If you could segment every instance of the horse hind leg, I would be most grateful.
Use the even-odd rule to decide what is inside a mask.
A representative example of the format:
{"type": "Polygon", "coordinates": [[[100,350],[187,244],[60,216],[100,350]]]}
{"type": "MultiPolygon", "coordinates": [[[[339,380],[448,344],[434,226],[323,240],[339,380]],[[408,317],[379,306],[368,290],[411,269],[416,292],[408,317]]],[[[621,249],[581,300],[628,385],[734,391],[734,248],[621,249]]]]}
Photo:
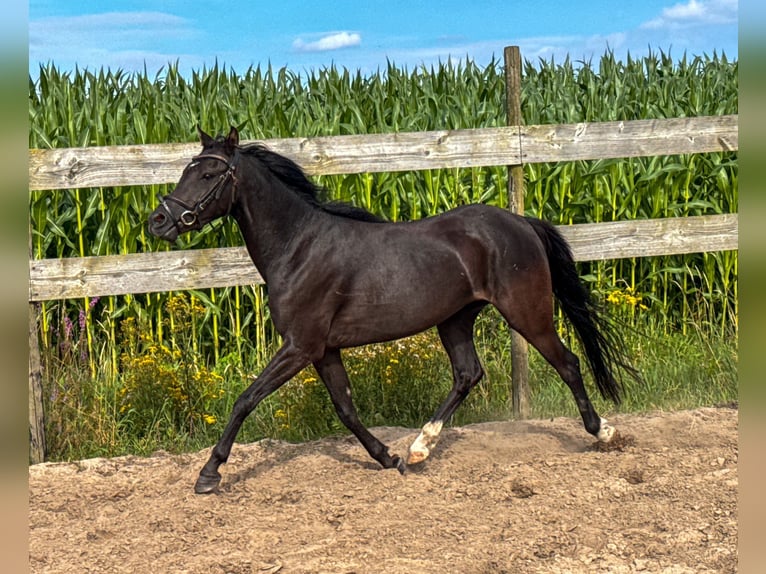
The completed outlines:
{"type": "Polygon", "coordinates": [[[329,392],[329,393],[337,414],[341,421],[357,438],[370,455],[385,468],[396,468],[403,474],[406,468],[403,460],[397,455],[390,455],[386,446],[364,427],[358,416],[357,412],[352,400],[350,383],[338,349],[327,350],[323,358],[313,364],[329,392]]]}
{"type": "Polygon", "coordinates": [[[442,323],[438,325],[438,332],[452,364],[453,376],[453,386],[449,394],[428,423],[424,425],[421,432],[410,447],[407,462],[414,465],[426,460],[437,443],[444,423],[448,421],[473,388],[483,376],[483,371],[474,346],[473,337],[473,326],[478,313],[486,304],[480,303],[466,307],[442,323]]]}
{"type": "Polygon", "coordinates": [[[562,379],[570,389],[573,395],[587,432],[596,437],[600,442],[607,443],[611,441],[616,430],[597,414],[587,394],[584,384],[578,357],[563,345],[552,327],[550,334],[530,342],[540,351],[543,356],[556,370],[562,379]]]}
{"type": "Polygon", "coordinates": [[[609,443],[615,435],[616,430],[597,414],[587,394],[581,371],[579,358],[566,347],[558,336],[553,323],[552,305],[541,304],[537,306],[526,306],[524,310],[517,308],[512,311],[499,307],[500,311],[511,327],[521,334],[551,365],[570,389],[573,395],[587,432],[596,437],[600,442],[609,443]]]}

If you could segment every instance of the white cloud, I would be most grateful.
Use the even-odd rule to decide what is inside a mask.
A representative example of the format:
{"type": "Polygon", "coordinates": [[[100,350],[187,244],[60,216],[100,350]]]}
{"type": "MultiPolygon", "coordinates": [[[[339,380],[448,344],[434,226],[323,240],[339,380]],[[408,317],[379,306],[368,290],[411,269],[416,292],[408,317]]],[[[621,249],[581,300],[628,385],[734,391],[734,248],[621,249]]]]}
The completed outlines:
{"type": "Polygon", "coordinates": [[[663,10],[660,16],[645,23],[641,27],[645,29],[683,28],[701,25],[729,24],[738,22],[738,0],[690,0],[686,3],[676,4],[663,10]]]}
{"type": "Polygon", "coordinates": [[[76,38],[81,41],[95,43],[106,38],[127,39],[131,38],[138,39],[159,33],[170,33],[187,28],[189,24],[187,20],[181,17],[161,12],[112,12],[106,13],[67,17],[52,17],[29,21],[30,36],[39,37],[44,34],[53,36],[48,40],[54,40],[58,37],[69,38],[76,38]]]}
{"type": "Polygon", "coordinates": [[[313,41],[305,41],[301,38],[296,39],[292,45],[295,50],[302,52],[319,52],[336,50],[361,45],[361,37],[359,33],[343,31],[323,36],[313,41]]]}
{"type": "Polygon", "coordinates": [[[108,65],[134,64],[138,57],[150,63],[161,61],[165,64],[176,58],[174,54],[163,54],[157,42],[169,39],[177,41],[193,37],[195,33],[189,21],[182,17],[160,12],[112,12],[69,17],[53,17],[29,21],[29,62],[42,62],[53,61],[58,64],[76,63],[82,67],[98,67],[102,64],[108,65]]]}

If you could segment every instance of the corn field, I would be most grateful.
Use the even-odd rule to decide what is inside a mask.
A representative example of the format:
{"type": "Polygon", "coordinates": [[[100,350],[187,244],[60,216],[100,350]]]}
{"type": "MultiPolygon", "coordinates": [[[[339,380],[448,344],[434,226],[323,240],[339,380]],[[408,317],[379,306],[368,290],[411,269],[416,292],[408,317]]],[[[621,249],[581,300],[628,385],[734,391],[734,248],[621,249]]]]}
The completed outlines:
{"type": "MultiPolygon", "coordinates": [[[[467,61],[408,71],[392,65],[369,75],[332,67],[301,74],[281,69],[255,67],[240,73],[219,65],[183,76],[172,63],[154,75],[110,70],[60,72],[53,64],[40,67],[38,79],[29,78],[29,148],[54,148],[196,141],[196,124],[215,134],[236,125],[243,139],[260,139],[506,126],[503,62],[493,61],[484,68],[467,61]]],[[[738,64],[718,56],[675,60],[662,53],[620,62],[609,51],[596,62],[525,62],[522,79],[521,108],[526,125],[730,114],[738,113],[738,64]]],[[[738,168],[736,152],[697,155],[526,165],[526,213],[562,224],[738,212],[738,168]]],[[[721,252],[580,264],[581,273],[603,300],[632,297],[631,314],[640,310],[665,332],[684,332],[690,325],[703,323],[721,332],[737,332],[737,252],[721,252]]],[[[165,250],[171,247],[146,234],[146,216],[156,205],[156,195],[170,193],[170,185],[32,192],[29,201],[34,258],[56,258],[165,250]]],[[[329,199],[351,202],[391,220],[410,220],[436,214],[462,204],[481,202],[507,208],[507,169],[496,167],[318,177],[329,199]]],[[[115,346],[100,354],[93,348],[96,331],[118,340],[121,322],[133,317],[161,341],[176,336],[165,307],[171,293],[107,297],[97,300],[42,303],[40,339],[43,348],[58,345],[73,317],[83,325],[91,369],[119,370],[120,355],[115,346]]],[[[191,344],[213,363],[229,360],[247,350],[268,356],[276,337],[270,325],[265,287],[251,286],[196,291],[191,294],[206,310],[192,327],[191,344]]],[[[180,239],[182,248],[242,245],[236,225],[227,221],[180,239]]]]}

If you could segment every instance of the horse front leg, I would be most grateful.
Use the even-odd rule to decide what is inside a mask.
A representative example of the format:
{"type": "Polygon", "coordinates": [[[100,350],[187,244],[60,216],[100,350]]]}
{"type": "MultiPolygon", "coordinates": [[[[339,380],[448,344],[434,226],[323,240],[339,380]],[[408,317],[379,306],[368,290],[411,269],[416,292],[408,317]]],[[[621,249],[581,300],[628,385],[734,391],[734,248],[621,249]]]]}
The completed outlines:
{"type": "Polygon", "coordinates": [[[406,469],[403,459],[396,455],[389,455],[387,447],[364,427],[359,418],[352,400],[350,383],[338,349],[327,350],[323,358],[313,364],[326,386],[341,422],[354,434],[370,455],[385,468],[397,468],[402,475],[406,469]]]}
{"type": "Polygon", "coordinates": [[[242,392],[236,401],[226,427],[219,441],[213,448],[209,459],[201,470],[195,485],[195,493],[200,494],[206,494],[215,490],[221,481],[221,476],[218,470],[220,466],[228,460],[235,438],[244,421],[262,400],[268,396],[310,363],[301,352],[287,341],[279,350],[261,373],[246,390],[242,392]]]}

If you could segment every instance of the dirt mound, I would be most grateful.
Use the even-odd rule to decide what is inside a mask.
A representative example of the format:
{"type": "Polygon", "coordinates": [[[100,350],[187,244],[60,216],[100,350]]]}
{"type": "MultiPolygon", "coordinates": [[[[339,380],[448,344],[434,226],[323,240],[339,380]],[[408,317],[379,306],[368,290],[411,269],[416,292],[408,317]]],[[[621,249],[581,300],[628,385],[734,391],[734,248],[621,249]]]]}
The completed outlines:
{"type": "MultiPolygon", "coordinates": [[[[193,495],[193,483],[209,452],[174,456],[161,453],[148,458],[128,457],[35,465],[29,471],[30,571],[36,572],[318,573],[446,573],[666,572],[670,573],[737,572],[738,411],[731,407],[646,415],[619,415],[610,420],[622,433],[620,447],[602,453],[576,419],[488,423],[446,430],[431,459],[402,477],[396,470],[380,470],[352,436],[297,445],[274,441],[235,446],[229,463],[223,466],[220,493],[206,496],[193,495]]],[[[378,428],[372,431],[403,455],[418,431],[396,428],[378,428]]]]}

